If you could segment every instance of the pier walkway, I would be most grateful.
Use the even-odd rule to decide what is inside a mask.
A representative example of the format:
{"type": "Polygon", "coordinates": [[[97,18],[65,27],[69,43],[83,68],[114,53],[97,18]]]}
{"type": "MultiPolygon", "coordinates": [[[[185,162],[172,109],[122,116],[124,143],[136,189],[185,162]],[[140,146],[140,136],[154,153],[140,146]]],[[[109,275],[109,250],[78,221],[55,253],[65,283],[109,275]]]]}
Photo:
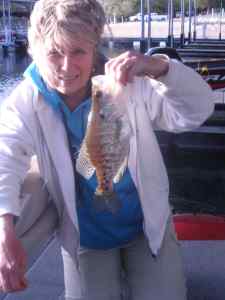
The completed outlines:
{"type": "MultiPolygon", "coordinates": [[[[187,276],[188,300],[224,300],[225,290],[225,269],[224,265],[225,255],[225,241],[182,241],[181,246],[186,276],[187,276]]],[[[63,300],[63,280],[62,263],[60,255],[60,251],[56,241],[53,237],[44,248],[41,254],[31,267],[27,274],[29,285],[26,291],[17,293],[7,294],[0,294],[0,300],[63,300]]]]}

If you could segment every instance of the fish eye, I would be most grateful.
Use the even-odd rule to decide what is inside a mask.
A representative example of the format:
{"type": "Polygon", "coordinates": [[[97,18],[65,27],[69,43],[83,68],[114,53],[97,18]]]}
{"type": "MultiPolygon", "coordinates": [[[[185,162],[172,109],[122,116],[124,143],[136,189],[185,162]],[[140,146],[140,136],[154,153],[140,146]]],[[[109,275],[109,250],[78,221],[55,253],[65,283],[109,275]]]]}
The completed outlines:
{"type": "Polygon", "coordinates": [[[105,119],[105,115],[103,111],[100,111],[99,114],[100,118],[104,120],[105,119]]]}
{"type": "Polygon", "coordinates": [[[102,92],[98,90],[97,90],[95,94],[96,98],[98,98],[102,97],[102,92]]]}

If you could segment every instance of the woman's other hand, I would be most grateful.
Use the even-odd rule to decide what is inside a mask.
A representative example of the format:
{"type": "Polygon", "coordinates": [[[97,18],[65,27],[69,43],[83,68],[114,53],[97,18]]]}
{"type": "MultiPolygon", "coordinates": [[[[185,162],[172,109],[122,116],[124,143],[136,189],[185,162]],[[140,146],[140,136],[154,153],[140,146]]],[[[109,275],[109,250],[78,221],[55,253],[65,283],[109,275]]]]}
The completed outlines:
{"type": "Polygon", "coordinates": [[[152,56],[148,56],[134,51],[129,51],[109,60],[105,65],[105,73],[111,75],[118,81],[124,85],[128,83],[133,81],[134,76],[147,76],[158,79],[157,78],[164,75],[168,72],[169,68],[169,63],[168,58],[164,55],[160,55],[160,54],[152,56]]]}
{"type": "Polygon", "coordinates": [[[13,221],[13,215],[4,215],[0,217],[0,292],[14,292],[22,290],[27,287],[27,282],[25,278],[26,260],[26,255],[21,243],[17,238],[15,233],[13,221]]]}

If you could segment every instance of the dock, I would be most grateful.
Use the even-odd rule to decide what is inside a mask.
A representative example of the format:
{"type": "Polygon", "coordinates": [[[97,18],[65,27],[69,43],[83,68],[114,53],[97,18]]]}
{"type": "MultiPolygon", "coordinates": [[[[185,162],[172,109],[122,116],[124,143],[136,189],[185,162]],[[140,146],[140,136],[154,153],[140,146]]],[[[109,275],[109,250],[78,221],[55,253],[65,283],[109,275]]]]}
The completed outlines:
{"type": "MultiPolygon", "coordinates": [[[[225,22],[221,23],[222,35],[219,39],[218,30],[215,31],[216,24],[212,22],[207,24],[201,20],[196,26],[196,32],[197,38],[190,35],[187,19],[185,23],[185,32],[184,45],[180,47],[181,42],[180,29],[181,24],[178,20],[174,20],[173,32],[173,36],[168,35],[168,22],[151,22],[151,37],[148,36],[148,25],[146,21],[144,25],[145,32],[143,37],[141,30],[141,22],[130,22],[110,24],[111,33],[105,31],[103,39],[103,46],[110,48],[116,48],[125,50],[132,49],[140,50],[145,52],[149,46],[156,47],[161,45],[170,46],[171,40],[173,45],[183,57],[200,57],[211,58],[213,54],[222,59],[225,59],[225,22]],[[189,47],[191,43],[194,47],[189,47]],[[198,46],[202,43],[201,47],[198,46]]],[[[180,240],[182,258],[187,282],[188,296],[187,300],[224,300],[225,296],[225,269],[224,265],[225,255],[225,240],[180,240]]],[[[28,287],[24,292],[10,293],[0,293],[0,300],[63,300],[64,293],[63,272],[63,268],[59,245],[53,233],[41,247],[33,258],[29,262],[29,267],[27,273],[28,287]]],[[[15,40],[13,40],[11,23],[10,4],[13,1],[23,3],[29,10],[36,0],[2,0],[7,8],[5,15],[5,26],[3,34],[4,38],[0,38],[0,47],[7,52],[16,50],[16,43],[20,48],[27,46],[27,30],[17,31],[15,40]],[[5,39],[5,28],[10,31],[10,35],[5,39]]]]}
{"type": "MultiPolygon", "coordinates": [[[[225,258],[225,241],[181,241],[181,248],[187,282],[188,292],[188,300],[224,300],[225,290],[224,279],[225,281],[225,272],[223,262],[225,258]]],[[[52,237],[44,247],[41,254],[33,264],[27,273],[27,277],[29,282],[29,287],[23,292],[7,294],[0,293],[0,300],[62,300],[64,291],[63,278],[63,270],[59,247],[54,237],[52,237]]]]}

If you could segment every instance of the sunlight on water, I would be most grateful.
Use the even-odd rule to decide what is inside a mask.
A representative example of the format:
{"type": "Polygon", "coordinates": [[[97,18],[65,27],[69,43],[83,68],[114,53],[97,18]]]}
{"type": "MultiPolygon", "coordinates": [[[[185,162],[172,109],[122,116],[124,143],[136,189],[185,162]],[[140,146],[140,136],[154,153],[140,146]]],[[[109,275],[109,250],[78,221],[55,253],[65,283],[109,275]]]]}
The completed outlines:
{"type": "MultiPolygon", "coordinates": [[[[22,79],[23,77],[23,73],[26,68],[29,64],[31,60],[28,56],[22,56],[24,57],[19,56],[14,53],[10,53],[7,57],[3,57],[2,53],[0,51],[0,103],[5,99],[22,79]]],[[[102,52],[108,57],[112,57],[124,51],[123,49],[118,50],[102,48],[102,52]]]]}
{"type": "Polygon", "coordinates": [[[17,76],[13,77],[10,78],[6,76],[1,76],[0,74],[0,101],[1,101],[11,93],[11,92],[22,79],[22,75],[21,74],[17,74],[17,76]]]}
{"type": "MultiPolygon", "coordinates": [[[[31,60],[28,56],[19,56],[14,54],[16,53],[10,53],[7,57],[3,57],[3,55],[0,50],[0,103],[5,99],[22,79],[24,75],[22,75],[24,71],[29,64],[31,60]]],[[[104,54],[108,57],[111,57],[116,55],[123,51],[122,49],[121,49],[117,51],[114,49],[102,49],[104,54]]]]}
{"type": "Polygon", "coordinates": [[[22,79],[22,75],[27,66],[28,66],[30,62],[30,58],[27,56],[19,56],[12,53],[5,57],[0,52],[0,102],[9,94],[22,79]]]}

